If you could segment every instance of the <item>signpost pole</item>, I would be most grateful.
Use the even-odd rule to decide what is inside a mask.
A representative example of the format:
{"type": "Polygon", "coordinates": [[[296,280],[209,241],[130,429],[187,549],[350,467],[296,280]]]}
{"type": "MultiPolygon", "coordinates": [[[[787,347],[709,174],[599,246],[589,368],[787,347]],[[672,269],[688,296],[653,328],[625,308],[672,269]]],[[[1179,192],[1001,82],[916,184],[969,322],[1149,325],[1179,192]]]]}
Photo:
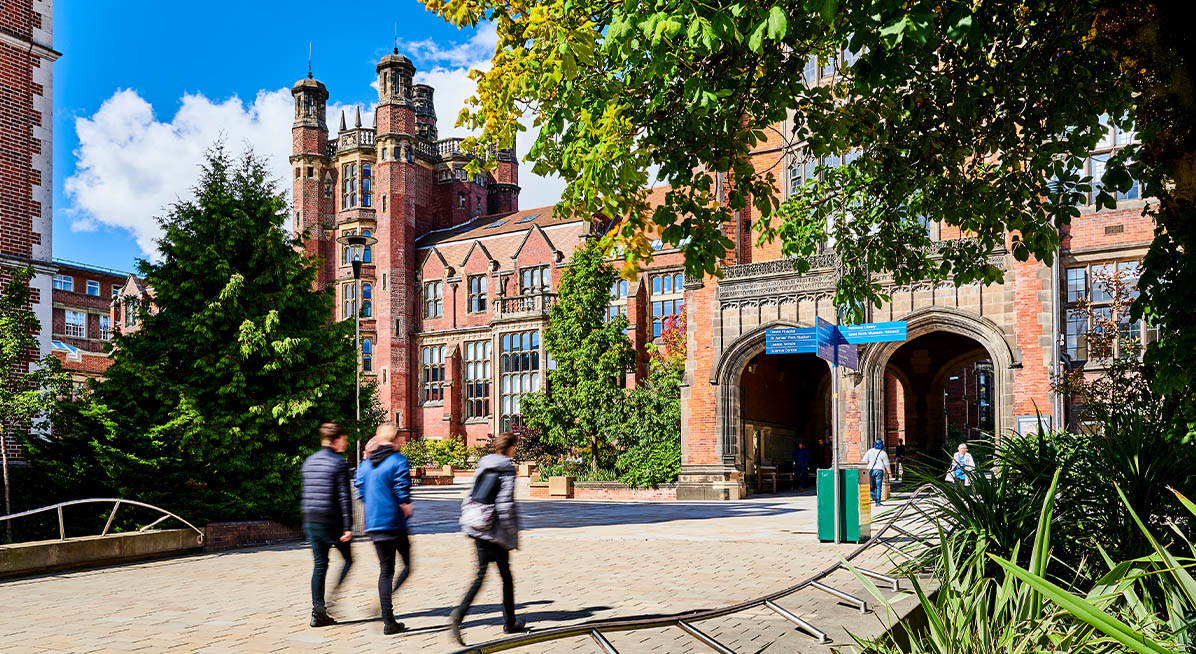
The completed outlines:
{"type": "Polygon", "coordinates": [[[832,428],[831,438],[832,458],[834,532],[834,544],[840,544],[842,536],[841,531],[840,507],[842,502],[840,485],[839,430],[838,420],[839,414],[839,389],[837,367],[833,361],[831,362],[832,390],[831,424],[832,428]]]}

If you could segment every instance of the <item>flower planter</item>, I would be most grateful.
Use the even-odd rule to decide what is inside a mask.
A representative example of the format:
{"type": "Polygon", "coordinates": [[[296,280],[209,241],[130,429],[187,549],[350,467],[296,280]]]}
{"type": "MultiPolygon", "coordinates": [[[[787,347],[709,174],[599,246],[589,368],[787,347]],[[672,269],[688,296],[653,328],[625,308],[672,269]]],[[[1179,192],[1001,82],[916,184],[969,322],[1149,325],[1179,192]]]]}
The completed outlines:
{"type": "Polygon", "coordinates": [[[550,498],[573,498],[575,477],[569,476],[551,476],[548,482],[550,498]]]}

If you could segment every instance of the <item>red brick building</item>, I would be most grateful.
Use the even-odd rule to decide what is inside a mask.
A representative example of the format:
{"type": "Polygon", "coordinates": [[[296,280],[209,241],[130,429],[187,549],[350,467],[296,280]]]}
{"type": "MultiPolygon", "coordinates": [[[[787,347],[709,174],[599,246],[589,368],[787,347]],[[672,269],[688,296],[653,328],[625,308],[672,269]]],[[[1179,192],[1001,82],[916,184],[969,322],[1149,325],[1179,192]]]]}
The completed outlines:
{"type": "MultiPolygon", "coordinates": [[[[51,352],[51,292],[54,267],[51,260],[52,100],[52,63],[61,55],[52,48],[53,0],[4,0],[0,5],[0,141],[3,145],[0,149],[0,287],[9,281],[14,268],[33,267],[37,275],[32,281],[32,309],[43,327],[39,337],[39,352],[30,352],[30,360],[51,352]]],[[[17,457],[19,453],[10,438],[10,455],[17,457]]]]}
{"type": "MultiPolygon", "coordinates": [[[[831,416],[831,369],[813,354],[766,355],[763,336],[770,327],[812,326],[816,316],[834,322],[835,254],[828,252],[813,256],[811,272],[800,276],[781,255],[779,243],[756,245],[749,232],[754,215],[749,205],[724,232],[739,244],[725,260],[723,279],[686,280],[689,358],[683,397],[683,465],[677,498],[734,499],[753,488],[756,466],[787,463],[796,442],[829,439],[832,417],[841,425],[838,455],[846,465],[858,462],[871,442],[883,439],[891,449],[902,438],[911,452],[946,461],[945,448],[955,439],[1029,432],[1040,420],[1048,426],[1070,420],[1064,398],[1053,397],[1050,381],[1062,365],[1081,365],[1091,373],[1099,372],[1099,361],[1088,361],[1085,339],[1089,324],[1071,309],[1082,296],[1104,305],[1111,303],[1108,290],[1092,276],[1100,268],[1121,270],[1132,282],[1153,235],[1153,223],[1141,215],[1145,204],[1137,186],[1120,196],[1118,210],[1097,212],[1091,202],[1061,235],[1061,253],[1054,268],[1037,261],[1017,262],[1004,247],[988,257],[1005,271],[1004,283],[991,285],[922,282],[906,286],[886,285],[892,302],[868,310],[867,321],[908,321],[908,341],[860,346],[858,371],[839,368],[840,407],[838,416],[831,416]]],[[[814,163],[798,148],[785,148],[779,135],[792,133],[790,124],[780,124],[750,157],[756,168],[788,171],[776,193],[783,199],[821,164],[833,167],[851,159],[851,153],[814,163]]],[[[1105,140],[1085,164],[1085,172],[1099,178],[1110,155],[1136,137],[1111,128],[1105,140]]],[[[930,220],[925,227],[936,242],[964,237],[959,232],[930,220]]],[[[1147,342],[1153,338],[1148,326],[1123,319],[1123,329],[1147,342]]]]}
{"type": "MultiPolygon", "coordinates": [[[[752,238],[750,206],[723,228],[736,247],[727,255],[722,278],[685,278],[679,251],[661,248],[654,263],[636,282],[615,285],[610,312],[628,315],[628,335],[640,353],[667,316],[687,311],[688,358],[683,394],[681,499],[735,499],[753,489],[758,465],[784,465],[798,442],[829,438],[833,419],[841,426],[838,454],[849,465],[876,439],[946,461],[942,449],[955,439],[1019,432],[1066,419],[1066,411],[1050,391],[1050,380],[1063,359],[1086,360],[1082,326],[1067,310],[1081,295],[1104,301],[1091,273],[1095,266],[1121,266],[1132,275],[1152,236],[1153,226],[1140,216],[1144,203],[1135,188],[1121,198],[1121,209],[1097,213],[1091,204],[1062,236],[1062,253],[1054,269],[1036,261],[1018,262],[1004,249],[990,253],[990,261],[1005,269],[1005,282],[989,286],[922,283],[886,289],[893,301],[869,310],[868,321],[907,320],[908,341],[861,346],[859,371],[840,370],[840,415],[831,416],[831,370],[813,355],[768,355],[763,348],[768,328],[812,325],[817,315],[833,321],[834,253],[814,255],[810,272],[800,276],[775,243],[760,245],[752,238]]],[[[415,67],[396,52],[377,64],[380,102],[372,128],[341,118],[341,133],[330,143],[325,114],[328,91],[310,76],[294,85],[293,165],[295,229],[307,232],[306,251],[323,259],[319,282],[336,286],[337,319],[362,313],[362,372],[377,380],[388,416],[406,433],[434,437],[464,433],[472,445],[519,422],[519,397],[540,387],[549,367],[541,337],[562,269],[591,227],[586,221],[553,222],[550,208],[518,209],[518,166],[514,152],[496,152],[497,172],[471,177],[457,139],[438,140],[432,88],[410,83],[415,67]],[[349,233],[373,236],[379,242],[364,252],[361,289],[353,283],[350,251],[335,242],[349,233]]],[[[816,170],[798,148],[785,149],[778,135],[791,132],[784,123],[750,157],[757,168],[789,171],[779,197],[816,170]]],[[[1109,155],[1134,137],[1110,131],[1108,141],[1085,165],[1098,175],[1109,155]]],[[[963,237],[958,231],[928,220],[926,228],[937,242],[963,237]]],[[[1143,325],[1126,325],[1149,338],[1143,325]]],[[[821,163],[841,165],[841,156],[821,163]]]]}
{"type": "Polygon", "coordinates": [[[130,276],[128,273],[60,259],[55,259],[56,271],[53,278],[52,327],[52,351],[71,375],[77,390],[89,379],[101,377],[112,361],[109,357],[114,326],[112,312],[113,301],[130,276]]]}
{"type": "MultiPolygon", "coordinates": [[[[359,111],[350,126],[342,114],[337,139],[330,141],[325,115],[328,92],[322,83],[310,77],[294,84],[295,111],[292,164],[295,228],[306,237],[307,254],[322,260],[317,283],[336,286],[337,319],[350,319],[361,311],[361,373],[377,381],[385,413],[404,433],[433,437],[464,435],[472,446],[518,422],[520,396],[539,388],[549,364],[540,339],[563,267],[591,226],[585,221],[559,222],[551,219],[552,207],[518,210],[518,163],[513,151],[495,151],[496,171],[472,176],[464,169],[471,159],[460,149],[460,139],[438,139],[432,87],[412,84],[415,67],[397,52],[383,57],[377,66],[379,99],[373,126],[362,126],[359,111]],[[360,288],[352,280],[352,250],[337,244],[337,237],[355,234],[371,236],[379,242],[363,251],[360,288]]],[[[628,335],[641,351],[667,316],[680,313],[684,299],[680,254],[662,250],[654,268],[638,283],[619,282],[612,290],[611,310],[629,317],[628,335]]]]}

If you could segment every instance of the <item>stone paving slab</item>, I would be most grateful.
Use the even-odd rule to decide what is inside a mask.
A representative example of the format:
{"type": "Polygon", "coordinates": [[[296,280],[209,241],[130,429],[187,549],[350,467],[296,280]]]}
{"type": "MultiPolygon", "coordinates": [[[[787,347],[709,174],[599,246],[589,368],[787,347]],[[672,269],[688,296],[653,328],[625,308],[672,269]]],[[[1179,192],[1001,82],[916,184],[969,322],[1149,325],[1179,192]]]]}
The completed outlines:
{"type": "MultiPolygon", "coordinates": [[[[476,561],[471,543],[457,532],[456,518],[463,486],[417,488],[412,542],[413,572],[395,598],[395,611],[411,631],[398,637],[382,635],[376,591],[377,563],[369,541],[354,540],[354,567],[340,593],[331,599],[330,611],[342,624],[321,629],[307,627],[311,554],[301,543],[164,560],[0,582],[0,652],[338,652],[392,648],[434,652],[454,649],[446,630],[447,617],[472,577],[476,561]]],[[[520,549],[512,554],[518,612],[529,624],[542,629],[590,620],[717,608],[790,586],[839,560],[854,547],[819,544],[814,537],[814,497],[785,494],[724,503],[584,501],[519,501],[524,530],[520,549]]],[[[770,611],[756,610],[701,623],[698,627],[737,652],[825,651],[770,611]]],[[[806,590],[780,603],[830,633],[837,643],[850,643],[849,631],[880,631],[878,616],[865,616],[817,591],[806,590]]],[[[478,642],[501,637],[500,582],[493,570],[465,623],[465,639],[478,642]]],[[[676,628],[609,635],[621,653],[709,651],[676,628]]],[[[522,651],[549,652],[600,651],[591,640],[582,638],[535,645],[522,651]]],[[[874,547],[856,561],[865,568],[890,569],[886,553],[874,547]]],[[[863,597],[867,594],[848,573],[834,584],[863,597]]],[[[330,577],[339,571],[340,557],[333,551],[330,577]]]]}

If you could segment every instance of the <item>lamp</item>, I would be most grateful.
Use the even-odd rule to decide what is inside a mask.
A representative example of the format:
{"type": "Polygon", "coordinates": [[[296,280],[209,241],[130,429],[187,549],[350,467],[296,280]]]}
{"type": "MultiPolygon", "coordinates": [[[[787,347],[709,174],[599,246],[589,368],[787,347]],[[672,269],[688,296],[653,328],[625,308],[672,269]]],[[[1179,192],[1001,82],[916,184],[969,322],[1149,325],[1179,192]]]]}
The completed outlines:
{"type": "MultiPolygon", "coordinates": [[[[355,328],[355,355],[356,359],[355,394],[355,425],[360,429],[360,380],[361,366],[360,311],[358,303],[360,296],[360,281],[362,262],[362,255],[364,248],[377,243],[377,239],[369,236],[351,234],[341,236],[336,239],[337,243],[350,248],[354,283],[354,300],[353,305],[355,328]]],[[[360,433],[357,445],[357,463],[360,464],[361,456],[360,433]]]]}

